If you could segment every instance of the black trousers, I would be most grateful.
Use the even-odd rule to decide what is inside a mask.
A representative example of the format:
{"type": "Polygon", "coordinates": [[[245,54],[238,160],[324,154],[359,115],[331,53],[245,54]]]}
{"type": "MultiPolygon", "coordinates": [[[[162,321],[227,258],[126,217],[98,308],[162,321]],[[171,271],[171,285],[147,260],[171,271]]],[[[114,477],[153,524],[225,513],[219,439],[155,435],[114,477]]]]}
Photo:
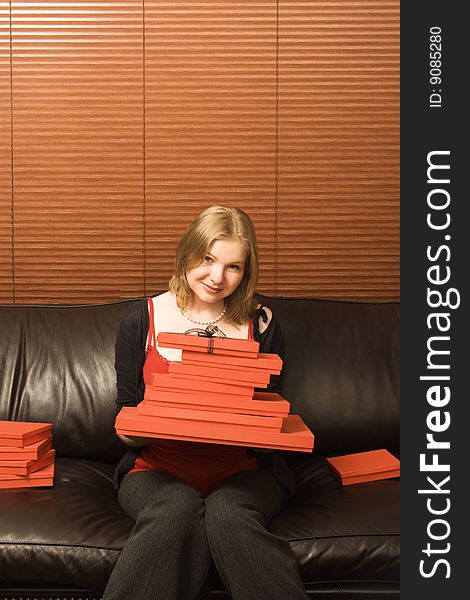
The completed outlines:
{"type": "Polygon", "coordinates": [[[124,478],[119,491],[119,504],[135,521],[135,525],[113,571],[103,596],[103,600],[196,600],[200,594],[211,564],[215,565],[221,579],[234,600],[307,600],[307,596],[299,574],[299,567],[287,541],[267,531],[266,525],[283,507],[286,497],[286,489],[268,472],[262,469],[237,474],[228,478],[214,491],[206,497],[180,479],[168,474],[156,471],[137,472],[124,478]]]}

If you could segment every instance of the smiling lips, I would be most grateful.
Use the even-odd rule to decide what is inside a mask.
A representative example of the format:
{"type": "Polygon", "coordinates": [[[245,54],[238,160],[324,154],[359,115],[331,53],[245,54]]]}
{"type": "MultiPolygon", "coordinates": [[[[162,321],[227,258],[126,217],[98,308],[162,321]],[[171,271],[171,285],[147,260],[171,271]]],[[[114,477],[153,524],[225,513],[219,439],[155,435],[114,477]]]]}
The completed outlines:
{"type": "Polygon", "coordinates": [[[210,286],[207,284],[203,283],[204,286],[210,291],[214,293],[216,293],[222,291],[222,288],[214,288],[210,286]]]}

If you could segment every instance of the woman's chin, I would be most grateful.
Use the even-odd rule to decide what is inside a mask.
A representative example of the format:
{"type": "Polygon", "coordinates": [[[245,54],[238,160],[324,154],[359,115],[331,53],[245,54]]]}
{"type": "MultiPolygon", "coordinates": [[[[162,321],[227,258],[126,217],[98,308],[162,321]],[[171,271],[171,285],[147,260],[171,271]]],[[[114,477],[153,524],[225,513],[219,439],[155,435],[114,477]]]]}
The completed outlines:
{"type": "Polygon", "coordinates": [[[207,294],[202,294],[198,296],[198,299],[202,302],[209,304],[215,304],[223,300],[223,296],[221,294],[217,295],[207,294]]]}

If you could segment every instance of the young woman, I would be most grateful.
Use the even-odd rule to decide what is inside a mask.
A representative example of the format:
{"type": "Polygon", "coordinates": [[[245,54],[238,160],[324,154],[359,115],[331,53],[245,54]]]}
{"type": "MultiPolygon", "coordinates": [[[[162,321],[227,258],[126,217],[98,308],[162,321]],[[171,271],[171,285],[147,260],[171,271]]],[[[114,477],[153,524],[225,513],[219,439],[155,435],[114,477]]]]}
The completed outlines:
{"type": "MultiPolygon", "coordinates": [[[[131,448],[116,469],[115,482],[119,489],[119,504],[135,521],[135,525],[110,578],[102,600],[197,600],[212,564],[234,600],[305,600],[307,596],[300,578],[298,565],[287,541],[267,531],[266,525],[282,508],[293,489],[293,476],[280,454],[233,446],[169,440],[119,436],[131,448]]],[[[269,309],[256,304],[254,295],[258,274],[258,259],[254,227],[248,215],[236,207],[211,206],[195,218],[179,242],[176,254],[176,270],[167,292],[134,304],[122,316],[116,341],[117,407],[137,405],[143,398],[146,383],[151,383],[152,373],[168,371],[168,361],[180,359],[180,350],[157,347],[155,341],[159,331],[185,332],[191,328],[215,325],[231,338],[251,338],[260,342],[260,351],[283,355],[283,340],[279,323],[269,309]]],[[[280,391],[280,377],[272,377],[269,390],[280,391]]]]}

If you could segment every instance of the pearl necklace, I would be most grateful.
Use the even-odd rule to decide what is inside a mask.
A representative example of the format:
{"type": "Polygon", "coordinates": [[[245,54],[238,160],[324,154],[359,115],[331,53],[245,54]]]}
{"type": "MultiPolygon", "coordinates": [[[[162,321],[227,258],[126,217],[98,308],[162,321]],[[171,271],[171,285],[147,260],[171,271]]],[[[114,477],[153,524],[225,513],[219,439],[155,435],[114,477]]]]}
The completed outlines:
{"type": "Polygon", "coordinates": [[[226,303],[224,301],[224,305],[223,309],[219,315],[215,318],[211,320],[206,321],[200,320],[194,318],[189,314],[182,310],[181,309],[181,314],[187,319],[197,324],[204,325],[209,325],[214,324],[220,321],[226,313],[227,307],[226,303]]]}

